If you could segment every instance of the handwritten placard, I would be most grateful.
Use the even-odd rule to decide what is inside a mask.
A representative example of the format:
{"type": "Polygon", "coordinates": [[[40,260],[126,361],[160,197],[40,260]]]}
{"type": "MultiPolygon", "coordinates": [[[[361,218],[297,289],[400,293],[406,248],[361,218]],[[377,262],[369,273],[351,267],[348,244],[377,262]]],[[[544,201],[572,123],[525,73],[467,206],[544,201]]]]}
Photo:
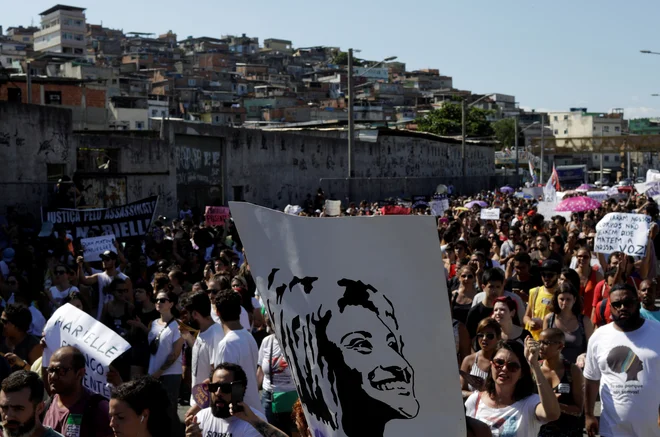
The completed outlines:
{"type": "Polygon", "coordinates": [[[327,216],[336,217],[340,215],[341,213],[341,201],[337,200],[326,200],[325,205],[325,215],[327,216]]]}
{"type": "Polygon", "coordinates": [[[481,217],[479,217],[483,220],[499,220],[500,218],[500,209],[498,208],[490,208],[488,209],[481,209],[481,217]]]}
{"type": "Polygon", "coordinates": [[[86,371],[83,381],[83,386],[110,399],[110,389],[106,386],[108,368],[111,363],[131,347],[127,341],[103,324],[77,308],[70,304],[64,304],[50,318],[44,329],[46,348],[43,366],[47,367],[46,357],[50,357],[57,349],[63,346],[73,346],[77,348],[85,355],[86,371]]]}
{"type": "Polygon", "coordinates": [[[609,254],[615,252],[622,252],[627,255],[639,257],[645,256],[651,217],[640,214],[616,213],[609,213],[596,225],[596,238],[594,244],[594,251],[598,253],[609,254]]]}
{"type": "Polygon", "coordinates": [[[449,203],[448,199],[444,198],[446,199],[436,200],[432,200],[429,204],[433,216],[443,216],[445,211],[450,208],[449,207],[449,203]]]}
{"type": "Polygon", "coordinates": [[[106,251],[111,251],[117,253],[117,251],[114,244],[115,236],[111,234],[111,235],[81,239],[81,245],[83,249],[83,256],[85,261],[88,262],[100,261],[100,257],[99,255],[106,251]]]}
{"type": "Polygon", "coordinates": [[[228,207],[220,206],[206,206],[205,211],[205,221],[206,225],[211,226],[220,226],[224,224],[226,220],[230,216],[230,212],[228,207]]]}

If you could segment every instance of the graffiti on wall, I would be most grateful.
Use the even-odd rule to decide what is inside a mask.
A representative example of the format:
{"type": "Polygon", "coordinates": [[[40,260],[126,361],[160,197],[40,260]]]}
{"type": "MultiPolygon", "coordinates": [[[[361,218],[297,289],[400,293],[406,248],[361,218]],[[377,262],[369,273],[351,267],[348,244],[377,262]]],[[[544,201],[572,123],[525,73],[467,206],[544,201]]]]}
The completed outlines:
{"type": "Polygon", "coordinates": [[[198,148],[185,146],[176,146],[176,164],[177,184],[191,184],[222,185],[222,158],[221,151],[209,151],[198,148]]]}

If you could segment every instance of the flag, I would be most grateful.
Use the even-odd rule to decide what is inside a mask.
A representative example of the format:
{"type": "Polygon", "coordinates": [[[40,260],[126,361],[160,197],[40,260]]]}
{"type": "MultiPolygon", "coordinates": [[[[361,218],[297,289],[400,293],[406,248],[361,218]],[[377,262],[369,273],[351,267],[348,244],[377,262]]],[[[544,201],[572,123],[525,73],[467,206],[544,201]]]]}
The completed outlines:
{"type": "Polygon", "coordinates": [[[558,174],[554,165],[553,163],[553,168],[551,180],[552,180],[556,191],[561,191],[561,188],[558,174]]]}
{"type": "Polygon", "coordinates": [[[556,198],[556,192],[561,189],[559,182],[559,178],[556,169],[553,164],[553,170],[551,175],[547,182],[546,186],[544,188],[544,200],[547,202],[554,202],[556,198]]]}
{"type": "Polygon", "coordinates": [[[529,167],[530,175],[532,179],[533,186],[536,186],[538,182],[534,171],[534,166],[531,158],[529,158],[528,163],[529,163],[529,167]]]}

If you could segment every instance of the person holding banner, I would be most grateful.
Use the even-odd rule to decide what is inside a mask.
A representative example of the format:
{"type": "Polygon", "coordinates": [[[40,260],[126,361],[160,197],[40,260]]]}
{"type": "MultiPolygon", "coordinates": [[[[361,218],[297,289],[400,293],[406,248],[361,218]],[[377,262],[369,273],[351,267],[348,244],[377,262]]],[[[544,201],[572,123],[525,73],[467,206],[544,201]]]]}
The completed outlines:
{"type": "Polygon", "coordinates": [[[102,261],[103,272],[86,276],[83,269],[84,258],[80,256],[77,258],[79,282],[85,285],[98,285],[98,304],[95,319],[100,320],[104,304],[113,298],[104,293],[104,288],[111,283],[115,277],[126,281],[129,290],[129,294],[132,300],[132,284],[128,276],[118,270],[116,265],[118,258],[117,253],[108,250],[99,255],[102,261]]]}

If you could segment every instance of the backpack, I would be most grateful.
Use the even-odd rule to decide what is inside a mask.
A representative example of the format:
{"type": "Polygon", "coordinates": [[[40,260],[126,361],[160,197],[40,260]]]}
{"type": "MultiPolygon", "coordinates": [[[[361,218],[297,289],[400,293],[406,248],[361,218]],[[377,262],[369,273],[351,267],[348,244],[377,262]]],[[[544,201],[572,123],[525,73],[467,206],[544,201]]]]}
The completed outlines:
{"type": "MultiPolygon", "coordinates": [[[[96,435],[93,422],[94,417],[93,416],[100,402],[109,400],[98,393],[91,393],[90,397],[87,400],[82,416],[80,427],[80,431],[86,431],[78,436],[83,437],[93,437],[96,435]]],[[[44,412],[42,414],[41,420],[42,422],[53,401],[53,397],[50,397],[45,404],[44,412]]],[[[63,428],[63,434],[65,431],[63,428]]]]}

